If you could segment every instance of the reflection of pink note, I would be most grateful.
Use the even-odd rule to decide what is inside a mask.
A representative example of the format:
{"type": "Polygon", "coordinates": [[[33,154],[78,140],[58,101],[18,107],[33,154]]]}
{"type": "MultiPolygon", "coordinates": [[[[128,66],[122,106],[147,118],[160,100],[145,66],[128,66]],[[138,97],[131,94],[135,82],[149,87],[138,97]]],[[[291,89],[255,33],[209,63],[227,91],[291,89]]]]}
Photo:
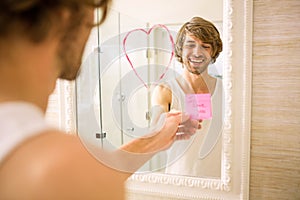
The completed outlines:
{"type": "Polygon", "coordinates": [[[208,119],[212,118],[211,99],[211,95],[208,93],[204,93],[206,94],[186,94],[185,99],[185,104],[186,112],[190,115],[192,119],[208,119]]]}

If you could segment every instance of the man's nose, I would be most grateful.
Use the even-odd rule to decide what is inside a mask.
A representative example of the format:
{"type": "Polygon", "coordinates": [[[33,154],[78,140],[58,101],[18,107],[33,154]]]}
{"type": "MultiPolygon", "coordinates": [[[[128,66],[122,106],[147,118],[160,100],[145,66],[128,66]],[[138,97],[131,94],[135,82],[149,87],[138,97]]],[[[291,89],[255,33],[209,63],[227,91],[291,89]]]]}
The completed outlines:
{"type": "Polygon", "coordinates": [[[205,52],[205,50],[202,46],[198,45],[194,50],[194,51],[195,56],[199,56],[200,57],[201,55],[202,57],[205,52]]]}

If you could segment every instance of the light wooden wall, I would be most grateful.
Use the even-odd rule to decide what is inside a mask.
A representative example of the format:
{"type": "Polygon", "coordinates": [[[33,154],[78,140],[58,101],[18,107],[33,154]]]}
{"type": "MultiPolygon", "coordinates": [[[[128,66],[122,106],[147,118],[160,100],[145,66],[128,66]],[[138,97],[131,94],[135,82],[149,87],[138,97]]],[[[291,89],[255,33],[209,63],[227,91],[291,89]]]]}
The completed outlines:
{"type": "Polygon", "coordinates": [[[268,199],[275,200],[284,199],[293,200],[300,199],[300,0],[254,0],[253,49],[253,86],[252,109],[251,163],[250,168],[250,200],[268,199]]]}

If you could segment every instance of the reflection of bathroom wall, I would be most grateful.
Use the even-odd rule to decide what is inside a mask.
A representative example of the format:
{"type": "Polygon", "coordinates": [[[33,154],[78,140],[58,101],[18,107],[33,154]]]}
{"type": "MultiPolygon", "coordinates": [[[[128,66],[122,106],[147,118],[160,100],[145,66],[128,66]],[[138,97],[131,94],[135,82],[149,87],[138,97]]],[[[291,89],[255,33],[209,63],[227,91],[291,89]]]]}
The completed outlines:
{"type": "Polygon", "coordinates": [[[178,0],[143,0],[145,1],[137,0],[114,0],[112,7],[116,10],[126,15],[131,16],[136,19],[138,19],[154,24],[158,23],[169,24],[175,23],[176,24],[181,24],[187,21],[192,17],[197,15],[214,21],[222,21],[223,15],[223,0],[184,0],[186,1],[178,0]]]}

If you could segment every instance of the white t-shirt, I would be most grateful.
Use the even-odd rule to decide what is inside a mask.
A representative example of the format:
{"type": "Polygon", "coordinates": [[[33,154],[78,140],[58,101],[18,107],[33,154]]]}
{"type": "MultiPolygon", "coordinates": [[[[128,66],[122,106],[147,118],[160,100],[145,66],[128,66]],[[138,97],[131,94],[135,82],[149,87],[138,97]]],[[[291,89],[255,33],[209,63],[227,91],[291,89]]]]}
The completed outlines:
{"type": "MultiPolygon", "coordinates": [[[[176,141],[167,152],[168,156],[167,166],[165,170],[166,173],[184,175],[202,177],[220,177],[221,173],[221,159],[222,145],[221,134],[223,126],[223,94],[222,81],[221,79],[217,79],[216,87],[211,97],[212,105],[212,119],[204,120],[201,124],[201,129],[197,131],[195,135],[189,140],[176,141]]],[[[181,87],[176,80],[172,80],[167,84],[172,91],[172,101],[170,109],[185,111],[185,94],[181,87]]]]}
{"type": "Polygon", "coordinates": [[[9,102],[5,103],[0,103],[0,164],[5,159],[7,155],[23,142],[28,139],[46,130],[51,128],[51,126],[47,124],[44,118],[44,114],[40,108],[32,104],[24,102],[9,102]]]}

